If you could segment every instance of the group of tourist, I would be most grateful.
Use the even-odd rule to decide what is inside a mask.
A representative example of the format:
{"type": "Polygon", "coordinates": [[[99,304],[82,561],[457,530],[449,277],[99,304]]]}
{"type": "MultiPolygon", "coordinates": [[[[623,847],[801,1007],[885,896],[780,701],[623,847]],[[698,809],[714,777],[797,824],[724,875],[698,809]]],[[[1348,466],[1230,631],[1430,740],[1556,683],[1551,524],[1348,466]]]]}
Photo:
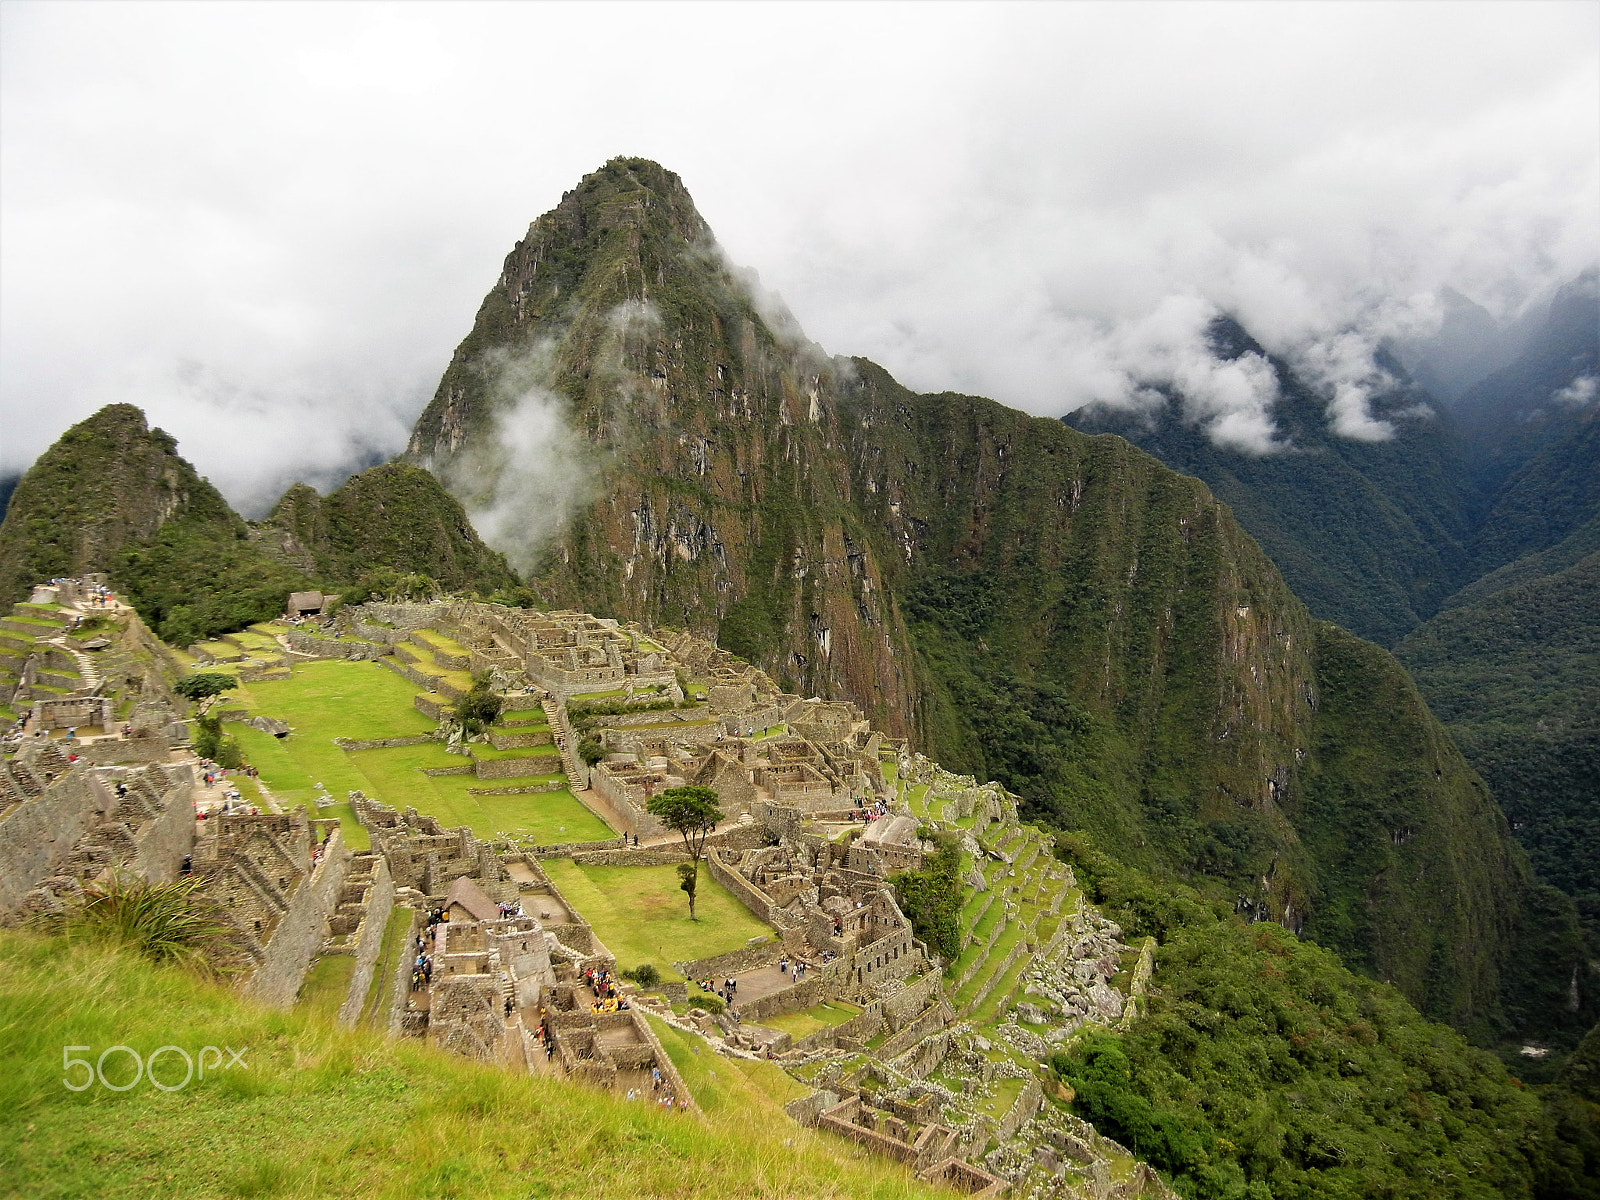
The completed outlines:
{"type": "Polygon", "coordinates": [[[427,953],[426,939],[420,935],[415,940],[415,954],[410,988],[414,993],[430,983],[433,969],[433,956],[427,953]]]}
{"type": "Polygon", "coordinates": [[[889,815],[889,806],[886,800],[878,799],[860,809],[853,810],[851,815],[852,821],[860,820],[864,825],[889,815]]]}
{"type": "Polygon", "coordinates": [[[792,965],[793,971],[793,982],[798,983],[802,980],[808,968],[808,964],[798,959],[790,960],[785,954],[780,956],[779,965],[780,973],[788,976],[792,965]]]}
{"type": "Polygon", "coordinates": [[[546,1008],[541,1006],[539,1013],[539,1024],[534,1033],[535,1041],[543,1046],[548,1061],[553,1054],[553,1041],[548,1020],[548,1014],[546,1008]]]}
{"type": "Polygon", "coordinates": [[[506,919],[525,916],[522,905],[520,901],[511,903],[501,902],[496,905],[501,919],[506,919]]]}
{"type": "Polygon", "coordinates": [[[605,1000],[617,998],[618,990],[615,979],[607,969],[587,969],[584,974],[585,983],[591,989],[596,1000],[605,1000]]]}
{"type": "Polygon", "coordinates": [[[713,979],[709,978],[699,981],[698,985],[703,991],[717,995],[726,1003],[731,1005],[736,997],[738,982],[735,978],[730,976],[725,979],[720,987],[713,979]]]}

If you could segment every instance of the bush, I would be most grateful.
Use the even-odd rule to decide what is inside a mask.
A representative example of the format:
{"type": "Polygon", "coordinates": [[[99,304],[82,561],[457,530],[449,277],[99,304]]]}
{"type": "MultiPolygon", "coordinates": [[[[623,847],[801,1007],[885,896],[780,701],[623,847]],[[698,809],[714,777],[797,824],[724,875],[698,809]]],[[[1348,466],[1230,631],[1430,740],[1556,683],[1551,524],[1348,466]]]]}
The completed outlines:
{"type": "Polygon", "coordinates": [[[193,740],[194,749],[200,757],[216,762],[219,766],[229,769],[237,769],[243,765],[242,753],[235,739],[222,733],[220,718],[215,715],[208,715],[197,718],[197,730],[193,740]]]}
{"type": "Polygon", "coordinates": [[[151,883],[116,875],[85,888],[83,908],[69,918],[68,931],[130,948],[155,961],[184,965],[209,973],[219,969],[231,946],[231,930],[217,905],[202,892],[206,880],[198,875],[166,883],[151,883]]]}
{"type": "Polygon", "coordinates": [[[647,990],[656,986],[660,980],[660,973],[654,964],[646,962],[629,971],[622,972],[625,978],[630,978],[642,988],[647,990]]]}
{"type": "Polygon", "coordinates": [[[581,740],[578,750],[579,757],[583,760],[586,765],[592,766],[604,758],[607,752],[604,746],[596,737],[586,737],[581,740]]]}
{"type": "Polygon", "coordinates": [[[701,1008],[713,1014],[720,1014],[725,1011],[727,1006],[720,996],[712,992],[708,992],[702,989],[696,984],[690,990],[688,1002],[690,1008],[701,1008]]]}

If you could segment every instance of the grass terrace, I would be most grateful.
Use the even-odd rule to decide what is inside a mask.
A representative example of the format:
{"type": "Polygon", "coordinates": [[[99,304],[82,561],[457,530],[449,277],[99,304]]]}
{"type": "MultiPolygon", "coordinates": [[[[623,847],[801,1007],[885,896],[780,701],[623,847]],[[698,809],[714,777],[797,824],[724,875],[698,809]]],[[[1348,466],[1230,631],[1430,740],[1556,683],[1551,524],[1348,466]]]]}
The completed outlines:
{"type": "Polygon", "coordinates": [[[697,920],[690,920],[675,866],[578,866],[570,858],[544,862],[546,873],[626,969],[651,961],[668,981],[682,978],[672,963],[698,959],[742,948],[754,937],[775,935],[773,929],[756,918],[702,867],[697,890],[697,920]]]}
{"type": "MultiPolygon", "coordinates": [[[[792,1078],[773,1063],[720,1057],[712,1052],[699,1038],[685,1034],[652,1015],[647,1017],[655,1034],[694,1099],[711,1118],[726,1117],[782,1130],[790,1137],[801,1134],[781,1106],[810,1093],[810,1087],[792,1078]]],[[[788,1187],[775,1194],[789,1195],[788,1187]]]]}
{"type": "MultiPolygon", "coordinates": [[[[469,768],[471,759],[447,753],[443,745],[432,741],[410,746],[346,752],[333,743],[335,736],[363,740],[431,734],[435,724],[411,706],[419,688],[398,674],[372,663],[337,660],[296,661],[291,678],[251,682],[228,694],[230,704],[242,704],[252,713],[285,719],[295,730],[283,741],[239,723],[227,727],[281,805],[314,808],[318,782],[339,802],[320,814],[340,818],[348,846],[364,850],[370,843],[344,799],[354,789],[399,809],[411,806],[451,827],[466,824],[481,838],[504,836],[547,844],[605,839],[614,835],[610,828],[566,789],[538,794],[475,796],[468,789],[565,781],[562,775],[544,775],[483,782],[472,775],[426,776],[421,768],[469,768]]],[[[473,746],[485,758],[529,756],[540,750],[496,751],[486,746],[473,746]]]]}
{"type": "Polygon", "coordinates": [[[315,961],[303,982],[295,1004],[303,1010],[328,1021],[334,1021],[347,995],[356,967],[356,957],[346,954],[324,954],[315,961]]]}
{"type": "Polygon", "coordinates": [[[842,1001],[827,1001],[810,1008],[763,1019],[758,1023],[766,1027],[789,1033],[796,1041],[810,1034],[842,1024],[860,1013],[862,1009],[858,1006],[842,1001]]]}

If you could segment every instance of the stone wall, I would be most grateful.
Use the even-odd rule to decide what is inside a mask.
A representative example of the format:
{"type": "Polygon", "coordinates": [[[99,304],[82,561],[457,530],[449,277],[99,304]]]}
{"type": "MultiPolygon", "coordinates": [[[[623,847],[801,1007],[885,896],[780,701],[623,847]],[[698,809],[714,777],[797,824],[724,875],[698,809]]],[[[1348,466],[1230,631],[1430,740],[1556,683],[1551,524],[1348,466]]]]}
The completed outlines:
{"type": "Polygon", "coordinates": [[[561,760],[558,753],[521,758],[474,760],[474,772],[479,779],[496,779],[554,774],[561,771],[561,760]]]}
{"type": "Polygon", "coordinates": [[[421,744],[435,740],[430,733],[403,737],[371,739],[361,739],[337,738],[333,739],[334,744],[343,750],[354,751],[394,748],[421,744]]]}
{"type": "Polygon", "coordinates": [[[1030,1078],[1023,1090],[1005,1116],[1001,1120],[997,1128],[995,1136],[997,1140],[1003,1142],[1010,1138],[1020,1126],[1033,1117],[1043,1103],[1043,1094],[1041,1085],[1038,1079],[1030,1078]]]}
{"type": "Polygon", "coordinates": [[[612,839],[554,844],[534,847],[529,853],[536,859],[546,859],[572,857],[583,853],[602,850],[621,849],[623,845],[622,839],[618,837],[612,839]]]}
{"type": "MultiPolygon", "coordinates": [[[[394,904],[395,888],[384,857],[381,853],[376,856],[376,867],[366,895],[366,910],[357,936],[355,950],[356,966],[345,1001],[338,1013],[338,1021],[345,1026],[354,1025],[360,1016],[382,948],[388,923],[394,904]]],[[[410,958],[409,953],[402,953],[402,961],[410,958]]]]}
{"type": "Polygon", "coordinates": [[[337,658],[355,661],[367,661],[392,654],[392,647],[383,643],[344,640],[323,636],[298,627],[292,627],[283,634],[291,649],[303,654],[310,654],[328,658],[337,658]]]}
{"type": "Polygon", "coordinates": [[[245,995],[271,1007],[286,1008],[294,1002],[307,970],[321,948],[329,916],[336,911],[350,854],[344,845],[341,832],[335,828],[329,837],[322,859],[296,889],[266,948],[265,956],[242,989],[245,995]]]}
{"type": "Polygon", "coordinates": [[[651,814],[630,802],[623,787],[605,771],[596,769],[590,772],[590,786],[583,800],[614,828],[642,837],[658,837],[668,830],[651,814]]]}
{"type": "Polygon", "coordinates": [[[719,955],[673,964],[674,968],[689,979],[699,979],[709,976],[717,979],[776,963],[782,952],[782,943],[774,938],[754,946],[749,946],[719,955]]]}
{"type": "Polygon", "coordinates": [[[114,805],[115,796],[92,777],[87,766],[78,766],[51,782],[42,794],[15,807],[0,820],[0,912],[10,912],[19,907],[28,891],[51,874],[80,840],[114,805]]]}
{"type": "MultiPolygon", "coordinates": [[[[423,911],[419,908],[412,908],[409,928],[405,944],[406,950],[394,966],[389,996],[386,1029],[389,1037],[397,1037],[407,1032],[408,1007],[410,996],[410,973],[408,966],[412,961],[412,948],[422,931],[425,919],[423,911]]],[[[407,895],[415,896],[414,892],[407,895]]]]}
{"type": "Polygon", "coordinates": [[[705,862],[713,877],[726,888],[756,917],[767,924],[776,924],[774,917],[775,907],[770,898],[735,869],[723,863],[718,852],[714,851],[706,856],[705,862]]]}
{"type": "Polygon", "coordinates": [[[679,846],[657,846],[623,849],[592,851],[573,855],[573,861],[578,865],[621,866],[649,866],[670,865],[689,861],[690,855],[680,844],[679,846]]]}
{"type": "Polygon", "coordinates": [[[166,770],[168,786],[161,796],[165,808],[135,832],[138,848],[133,864],[134,869],[151,881],[169,882],[178,878],[184,856],[192,851],[195,839],[195,820],[192,797],[192,776],[187,767],[166,770]]]}

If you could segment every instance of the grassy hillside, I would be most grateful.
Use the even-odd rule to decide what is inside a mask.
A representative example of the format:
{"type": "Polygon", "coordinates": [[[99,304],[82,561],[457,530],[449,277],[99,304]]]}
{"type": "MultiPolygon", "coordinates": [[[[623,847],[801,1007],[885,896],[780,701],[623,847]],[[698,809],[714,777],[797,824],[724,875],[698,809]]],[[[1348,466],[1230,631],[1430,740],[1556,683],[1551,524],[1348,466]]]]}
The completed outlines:
{"type": "MultiPolygon", "coordinates": [[[[415,1197],[688,1196],[891,1198],[931,1195],[902,1169],[860,1156],[847,1143],[804,1131],[780,1116],[779,1098],[729,1064],[741,1103],[720,1105],[714,1096],[725,1080],[689,1079],[698,1099],[705,1090],[709,1117],[661,1113],[652,1106],[550,1080],[515,1076],[411,1043],[343,1031],[307,1012],[273,1013],[248,1005],[222,987],[106,949],[5,931],[0,938],[0,1166],[6,1193],[36,1197],[135,1196],[415,1197]],[[70,1055],[94,1057],[116,1044],[146,1055],[162,1046],[247,1048],[245,1067],[213,1073],[169,1093],[144,1080],[122,1093],[98,1085],[78,1094],[63,1087],[62,1046],[89,1046],[70,1055]]],[[[171,1086],[183,1078],[183,1060],[171,1052],[158,1060],[158,1079],[171,1086]]],[[[132,1060],[118,1051],[104,1063],[111,1084],[129,1082],[132,1060]]]]}

